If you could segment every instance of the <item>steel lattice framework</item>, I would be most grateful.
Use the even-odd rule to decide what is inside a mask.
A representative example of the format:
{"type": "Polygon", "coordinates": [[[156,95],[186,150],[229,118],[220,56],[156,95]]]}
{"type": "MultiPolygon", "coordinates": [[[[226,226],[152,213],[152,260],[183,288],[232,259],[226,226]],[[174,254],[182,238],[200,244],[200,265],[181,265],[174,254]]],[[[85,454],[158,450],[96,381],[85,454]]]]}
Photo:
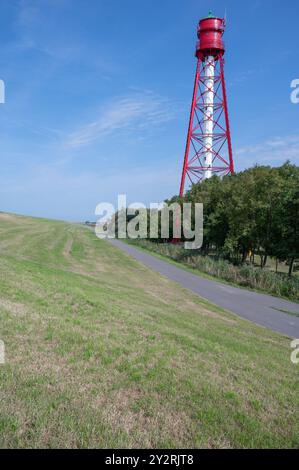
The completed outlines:
{"type": "Polygon", "coordinates": [[[224,45],[223,50],[219,50],[210,49],[203,52],[200,43],[198,43],[197,54],[198,59],[193,94],[189,124],[182,176],[180,191],[180,195],[183,196],[187,182],[193,184],[215,175],[221,176],[221,177],[234,172],[234,167],[227,99],[224,70],[224,45]]]}

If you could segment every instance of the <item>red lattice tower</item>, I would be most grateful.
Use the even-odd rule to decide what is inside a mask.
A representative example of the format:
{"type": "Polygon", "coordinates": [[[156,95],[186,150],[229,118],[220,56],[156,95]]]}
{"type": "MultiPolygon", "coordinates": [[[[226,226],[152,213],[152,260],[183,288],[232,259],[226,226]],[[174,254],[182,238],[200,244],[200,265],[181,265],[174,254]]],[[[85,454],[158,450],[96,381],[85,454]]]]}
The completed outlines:
{"type": "Polygon", "coordinates": [[[210,178],[214,175],[223,176],[234,173],[234,165],[231,138],[224,70],[224,59],[225,47],[222,39],[225,29],[225,19],[213,17],[210,12],[210,16],[201,20],[198,27],[198,40],[196,54],[198,60],[197,65],[191,109],[187,139],[182,176],[180,190],[180,196],[184,195],[186,179],[192,184],[210,178]]]}

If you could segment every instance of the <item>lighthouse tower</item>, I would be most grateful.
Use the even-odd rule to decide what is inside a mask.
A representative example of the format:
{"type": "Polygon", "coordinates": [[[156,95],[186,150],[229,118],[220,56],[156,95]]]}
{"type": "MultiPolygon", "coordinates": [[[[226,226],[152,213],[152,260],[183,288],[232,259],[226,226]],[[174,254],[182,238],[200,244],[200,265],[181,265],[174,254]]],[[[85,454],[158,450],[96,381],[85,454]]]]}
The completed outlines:
{"type": "Polygon", "coordinates": [[[223,176],[234,172],[234,167],[226,91],[224,71],[224,60],[225,48],[222,37],[225,30],[225,20],[214,16],[210,13],[208,17],[201,20],[198,27],[198,41],[196,49],[197,64],[193,94],[189,124],[180,190],[180,195],[183,196],[187,185],[199,182],[214,175],[223,176]]]}

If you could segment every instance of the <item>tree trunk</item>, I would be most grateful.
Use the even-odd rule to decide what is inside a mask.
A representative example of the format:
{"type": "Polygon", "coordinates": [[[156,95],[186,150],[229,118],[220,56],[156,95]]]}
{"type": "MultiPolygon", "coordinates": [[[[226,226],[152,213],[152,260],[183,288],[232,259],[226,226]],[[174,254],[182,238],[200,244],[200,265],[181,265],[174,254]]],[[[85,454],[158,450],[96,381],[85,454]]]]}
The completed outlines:
{"type": "Polygon", "coordinates": [[[294,264],[295,258],[293,258],[295,257],[291,258],[289,269],[289,277],[293,276],[292,275],[294,264]]]}
{"type": "Polygon", "coordinates": [[[276,258],[276,275],[278,272],[278,258],[276,258]]]}
{"type": "Polygon", "coordinates": [[[266,267],[268,257],[267,253],[264,257],[263,263],[263,267],[266,267]]]}

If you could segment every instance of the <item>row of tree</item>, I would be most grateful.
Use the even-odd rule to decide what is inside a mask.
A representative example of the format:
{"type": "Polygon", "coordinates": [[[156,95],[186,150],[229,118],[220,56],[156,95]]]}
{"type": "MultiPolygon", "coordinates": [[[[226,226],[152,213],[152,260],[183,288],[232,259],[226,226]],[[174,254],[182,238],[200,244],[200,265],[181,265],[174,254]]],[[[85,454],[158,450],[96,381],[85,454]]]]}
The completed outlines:
{"type": "Polygon", "coordinates": [[[289,275],[293,273],[294,263],[299,257],[299,167],[288,162],[277,168],[265,166],[258,166],[222,179],[215,177],[193,186],[183,199],[174,196],[170,202],[200,202],[204,204],[204,240],[203,251],[207,254],[212,252],[236,262],[245,262],[249,255],[253,261],[256,254],[260,255],[261,267],[266,266],[268,256],[274,257],[279,261],[286,261],[289,266],[289,275]]]}

